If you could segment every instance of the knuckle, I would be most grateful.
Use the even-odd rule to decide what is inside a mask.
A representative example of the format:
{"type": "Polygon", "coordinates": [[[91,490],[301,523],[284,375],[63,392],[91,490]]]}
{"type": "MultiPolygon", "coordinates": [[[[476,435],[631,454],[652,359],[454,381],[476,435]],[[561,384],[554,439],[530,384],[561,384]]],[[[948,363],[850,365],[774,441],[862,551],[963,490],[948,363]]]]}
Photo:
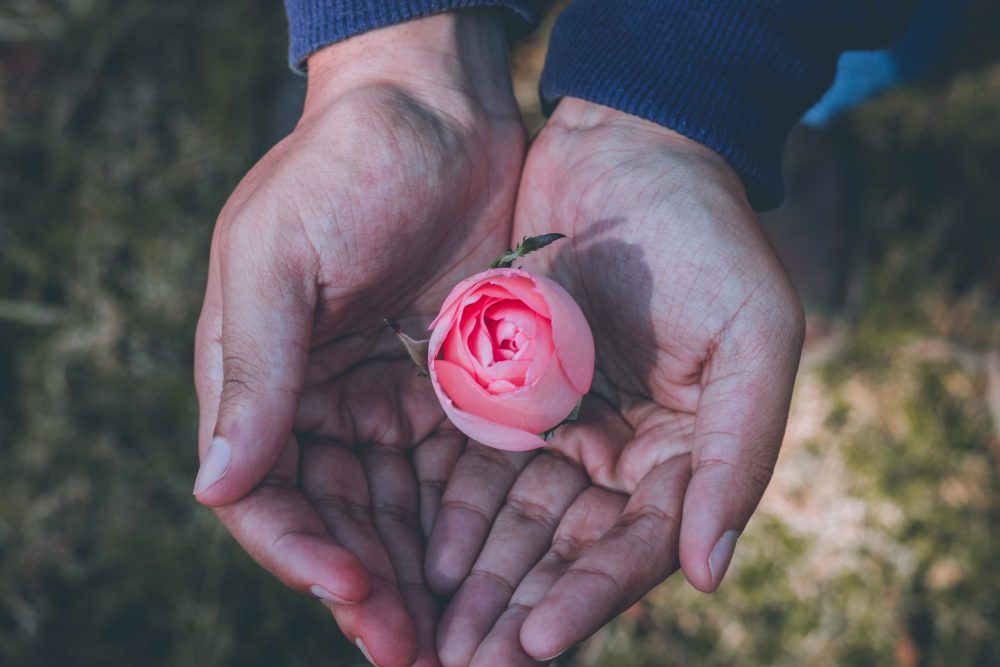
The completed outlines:
{"type": "Polygon", "coordinates": [[[564,535],[556,538],[550,550],[553,556],[564,562],[571,562],[576,560],[582,552],[591,546],[595,540],[591,539],[578,538],[568,535],[564,535]]]}
{"type": "Polygon", "coordinates": [[[491,476],[502,480],[507,484],[511,484],[519,474],[521,467],[516,463],[513,454],[482,445],[469,448],[465,460],[467,464],[472,465],[491,476]]]}
{"type": "Polygon", "coordinates": [[[372,506],[372,517],[376,524],[395,524],[416,531],[419,529],[419,524],[416,514],[412,509],[402,505],[394,503],[380,503],[372,506]]]}
{"type": "Polygon", "coordinates": [[[483,523],[488,526],[492,524],[492,517],[482,508],[471,502],[459,499],[446,499],[441,502],[439,509],[439,514],[445,514],[449,512],[458,512],[471,515],[483,523]]]}
{"type": "Polygon", "coordinates": [[[328,539],[328,534],[319,531],[303,530],[289,530],[291,531],[282,532],[272,539],[267,546],[266,553],[276,558],[282,554],[287,553],[301,551],[304,542],[312,542],[328,539]]]}
{"type": "Polygon", "coordinates": [[[582,565],[578,563],[573,565],[567,573],[569,575],[584,577],[600,580],[610,587],[615,591],[614,595],[615,599],[624,597],[625,587],[621,581],[610,573],[595,568],[582,565]]]}
{"type": "Polygon", "coordinates": [[[239,353],[226,353],[223,358],[222,402],[226,403],[234,401],[253,393],[256,387],[260,386],[264,380],[263,365],[260,360],[249,356],[244,350],[239,353]]]}
{"type": "Polygon", "coordinates": [[[507,506],[508,511],[512,512],[519,521],[537,525],[549,531],[554,531],[558,522],[558,517],[554,516],[546,507],[540,504],[518,496],[512,496],[508,499],[507,506]]]}
{"type": "Polygon", "coordinates": [[[440,496],[444,493],[447,485],[447,479],[426,478],[419,481],[418,485],[421,490],[423,490],[434,493],[435,495],[440,496]]]}
{"type": "Polygon", "coordinates": [[[679,525],[677,518],[649,504],[624,513],[617,522],[617,527],[622,529],[621,537],[630,544],[637,552],[652,555],[662,553],[669,544],[679,525]]]}
{"type": "Polygon", "coordinates": [[[370,514],[369,506],[351,500],[344,496],[331,493],[326,493],[311,499],[311,503],[320,515],[335,515],[347,517],[359,522],[366,521],[370,514]]]}
{"type": "Polygon", "coordinates": [[[477,577],[493,583],[506,590],[510,595],[516,588],[516,584],[510,581],[498,573],[490,570],[482,569],[473,569],[470,573],[470,577],[477,577]]]}
{"type": "Polygon", "coordinates": [[[705,459],[700,461],[698,466],[699,470],[718,470],[725,474],[727,485],[734,487],[746,498],[755,504],[760,500],[770,481],[773,471],[774,460],[772,456],[763,454],[758,451],[752,451],[734,462],[722,459],[705,459]]]}

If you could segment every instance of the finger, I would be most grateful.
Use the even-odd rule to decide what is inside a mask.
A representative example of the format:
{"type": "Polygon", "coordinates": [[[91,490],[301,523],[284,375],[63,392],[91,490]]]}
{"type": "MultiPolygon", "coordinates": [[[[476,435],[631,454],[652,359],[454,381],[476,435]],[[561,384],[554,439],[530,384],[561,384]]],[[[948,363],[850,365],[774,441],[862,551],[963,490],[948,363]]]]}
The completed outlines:
{"type": "Polygon", "coordinates": [[[214,239],[210,259],[206,291],[196,330],[194,361],[194,378],[199,407],[199,456],[203,457],[210,444],[217,418],[219,402],[223,382],[222,361],[222,325],[223,311],[220,272],[214,239]]]}
{"type": "Polygon", "coordinates": [[[538,663],[521,646],[520,633],[524,621],[544,595],[586,548],[609,531],[621,515],[627,501],[627,496],[596,487],[590,487],[577,498],[566,512],[556,532],[550,550],[528,574],[517,588],[508,606],[476,651],[471,662],[471,667],[489,667],[493,665],[533,665],[538,663]]]}
{"type": "Polygon", "coordinates": [[[530,608],[517,605],[506,609],[496,621],[486,638],[478,645],[472,657],[466,664],[472,667],[492,667],[500,664],[506,667],[536,667],[539,663],[524,651],[520,644],[519,635],[522,624],[530,612],[530,608]]]}
{"type": "Polygon", "coordinates": [[[563,458],[543,452],[527,466],[518,478],[496,520],[476,563],[443,614],[437,635],[439,655],[444,665],[467,666],[477,648],[507,605],[515,589],[525,575],[547,551],[564,512],[588,484],[583,469],[563,458]]]}
{"type": "Polygon", "coordinates": [[[387,552],[395,574],[396,584],[415,627],[417,648],[415,667],[429,667],[438,665],[434,634],[438,611],[437,606],[424,584],[423,577],[423,561],[424,545],[417,514],[418,492],[415,474],[404,449],[374,445],[363,451],[362,460],[368,480],[372,519],[377,533],[387,552]]]}
{"type": "Polygon", "coordinates": [[[296,432],[321,433],[344,442],[375,442],[412,452],[412,467],[416,470],[419,487],[420,524],[425,538],[429,536],[445,486],[457,461],[465,449],[466,437],[446,421],[437,399],[425,378],[418,377],[409,359],[380,365],[379,373],[349,372],[332,380],[320,374],[316,369],[328,369],[338,362],[334,357],[344,357],[329,344],[315,348],[310,356],[306,386],[300,398],[294,428],[296,432]],[[397,391],[386,393],[386,386],[395,387],[397,391]],[[339,405],[341,409],[331,410],[330,405],[339,405]]]}
{"type": "Polygon", "coordinates": [[[539,660],[548,660],[588,637],[613,617],[633,604],[654,586],[664,580],[677,566],[677,545],[680,523],[677,515],[690,474],[689,456],[683,455],[657,465],[638,484],[620,518],[606,534],[585,550],[549,590],[525,620],[520,635],[521,644],[527,653],[539,660]]]}
{"type": "Polygon", "coordinates": [[[681,565],[688,581],[699,590],[709,593],[718,587],[730,563],[737,538],[757,506],[769,482],[778,453],[786,422],[802,339],[791,324],[788,331],[749,332],[741,323],[734,323],[734,330],[720,345],[707,367],[706,380],[696,415],[692,458],[694,473],[684,501],[680,548],[681,565]]]}
{"type": "Polygon", "coordinates": [[[484,542],[495,517],[519,473],[535,455],[535,452],[510,452],[493,449],[477,443],[470,443],[456,465],[442,498],[435,523],[428,542],[425,567],[425,575],[431,590],[440,595],[452,595],[468,574],[484,542]]]}
{"type": "MultiPolygon", "coordinates": [[[[347,603],[357,602],[367,595],[370,584],[367,572],[355,556],[336,543],[328,533],[311,505],[294,486],[297,473],[297,445],[293,439],[289,439],[273,469],[273,474],[252,492],[234,504],[216,509],[216,514],[234,537],[257,562],[288,586],[300,592],[315,595],[318,591],[347,603]]],[[[221,335],[222,301],[217,254],[213,249],[205,300],[196,335],[195,377],[200,409],[199,445],[203,452],[208,446],[216,419],[222,382],[222,358],[221,335]]]]}
{"type": "Polygon", "coordinates": [[[467,439],[463,434],[453,429],[442,427],[414,448],[412,455],[413,465],[416,471],[419,488],[419,506],[421,530],[425,539],[430,537],[447,483],[457,462],[464,451],[467,439]]]}
{"type": "Polygon", "coordinates": [[[223,315],[221,333],[223,382],[213,439],[204,454],[194,490],[199,501],[212,506],[228,505],[249,492],[273,465],[291,431],[298,397],[302,390],[316,299],[316,281],[310,252],[274,232],[263,236],[245,228],[227,233],[231,226],[222,230],[218,243],[223,315]]]}
{"type": "Polygon", "coordinates": [[[291,442],[276,464],[274,473],[266,478],[249,494],[235,503],[215,509],[216,514],[232,535],[257,562],[292,589],[319,597],[335,599],[345,603],[355,603],[367,597],[370,584],[366,568],[353,553],[344,548],[333,539],[310,504],[293,483],[297,461],[296,446],[291,442]]]}
{"type": "Polygon", "coordinates": [[[327,604],[342,631],[377,664],[385,666],[410,666],[417,657],[416,632],[408,610],[399,592],[392,563],[372,522],[369,487],[361,461],[347,446],[327,440],[311,439],[303,449],[301,485],[330,534],[360,559],[368,569],[372,579],[371,593],[361,603],[347,606],[331,603],[327,604]]]}

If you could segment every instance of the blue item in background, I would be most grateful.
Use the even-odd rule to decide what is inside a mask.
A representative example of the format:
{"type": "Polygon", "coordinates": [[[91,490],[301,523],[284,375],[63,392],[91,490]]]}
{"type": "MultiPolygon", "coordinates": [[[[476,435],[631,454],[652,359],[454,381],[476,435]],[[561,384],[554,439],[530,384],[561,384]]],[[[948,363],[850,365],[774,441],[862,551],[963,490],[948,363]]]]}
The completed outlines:
{"type": "Polygon", "coordinates": [[[816,127],[826,125],[842,113],[897,85],[914,80],[927,73],[945,57],[956,41],[962,18],[970,0],[925,0],[915,14],[909,29],[902,41],[892,48],[874,51],[855,51],[844,53],[839,59],[834,83],[817,104],[802,117],[801,124],[816,127]]]}

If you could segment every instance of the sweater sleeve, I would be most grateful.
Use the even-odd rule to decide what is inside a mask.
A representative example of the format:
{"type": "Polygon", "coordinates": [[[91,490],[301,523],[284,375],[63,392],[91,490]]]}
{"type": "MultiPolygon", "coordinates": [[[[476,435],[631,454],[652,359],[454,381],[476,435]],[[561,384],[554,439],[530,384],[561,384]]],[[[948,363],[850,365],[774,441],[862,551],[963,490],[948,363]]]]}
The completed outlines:
{"type": "Polygon", "coordinates": [[[743,177],[751,203],[760,210],[777,206],[783,195],[781,164],[784,142],[791,128],[831,84],[840,52],[883,47],[901,38],[918,0],[574,0],[555,23],[541,84],[543,103],[550,111],[562,96],[571,96],[606,106],[664,125],[718,152],[743,177]]]}
{"type": "Polygon", "coordinates": [[[305,60],[311,53],[325,46],[358,34],[421,17],[454,9],[477,7],[495,7],[507,10],[509,32],[515,37],[527,32],[538,22],[541,0],[284,0],[290,35],[289,62],[293,70],[300,72],[304,71],[305,60]]]}

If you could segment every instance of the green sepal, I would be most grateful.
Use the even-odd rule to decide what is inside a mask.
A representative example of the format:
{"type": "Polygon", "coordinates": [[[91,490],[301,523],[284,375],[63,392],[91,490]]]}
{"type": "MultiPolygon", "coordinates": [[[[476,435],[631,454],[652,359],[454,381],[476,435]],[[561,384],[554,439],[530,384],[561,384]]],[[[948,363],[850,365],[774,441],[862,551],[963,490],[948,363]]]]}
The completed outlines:
{"type": "Polygon", "coordinates": [[[581,398],[569,415],[562,421],[554,427],[539,434],[542,439],[547,442],[551,440],[554,436],[555,431],[560,427],[566,424],[576,421],[579,415],[582,403],[582,398],[581,398]]]}
{"type": "Polygon", "coordinates": [[[414,339],[402,332],[398,323],[392,320],[384,319],[386,326],[390,328],[400,341],[411,359],[419,369],[418,377],[429,377],[428,359],[429,339],[425,340],[418,340],[414,339]]]}
{"type": "Polygon", "coordinates": [[[489,268],[509,268],[519,259],[532,252],[539,250],[556,241],[567,236],[560,233],[549,233],[543,235],[528,237],[524,237],[518,246],[513,249],[508,249],[500,256],[491,263],[489,268]]]}

